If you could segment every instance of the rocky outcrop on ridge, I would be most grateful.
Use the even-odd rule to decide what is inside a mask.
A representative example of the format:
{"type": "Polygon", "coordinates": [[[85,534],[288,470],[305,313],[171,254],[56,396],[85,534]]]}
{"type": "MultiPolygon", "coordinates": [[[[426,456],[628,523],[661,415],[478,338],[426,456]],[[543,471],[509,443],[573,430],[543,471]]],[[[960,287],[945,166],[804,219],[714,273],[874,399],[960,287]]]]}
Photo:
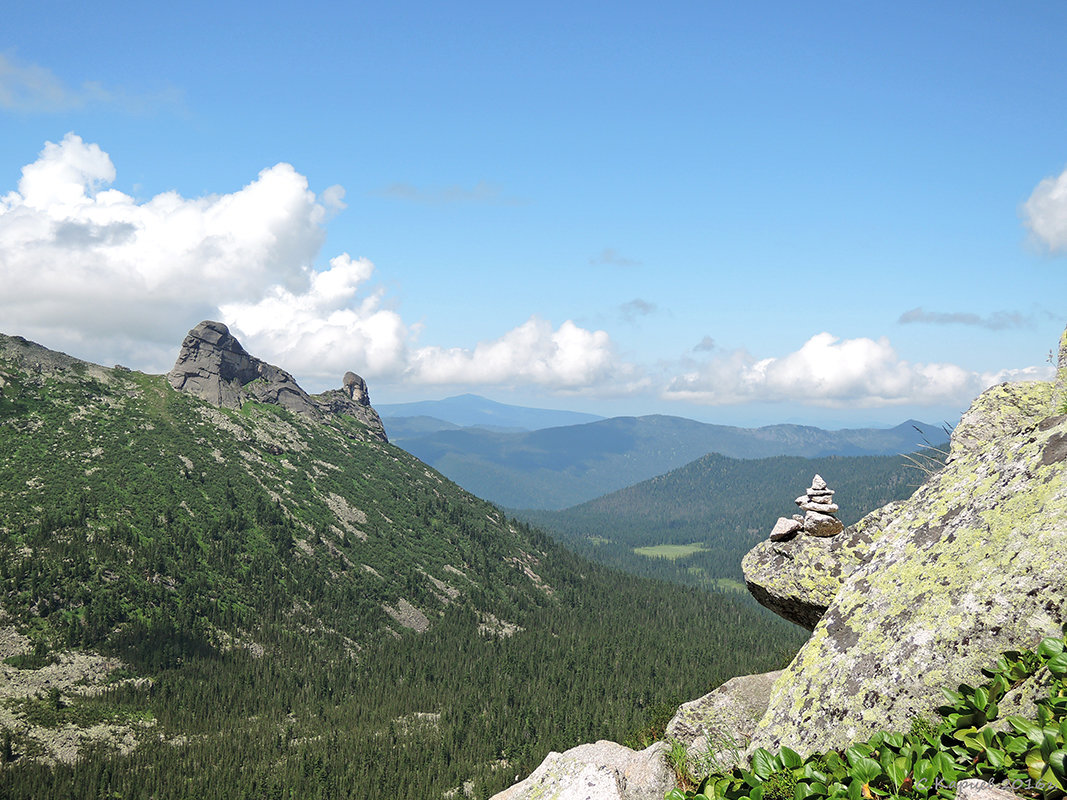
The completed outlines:
{"type": "MultiPolygon", "coordinates": [[[[981,682],[981,672],[1001,651],[1031,647],[1043,637],[1058,634],[1067,617],[1067,417],[1054,398],[1067,398],[1067,348],[1062,348],[1057,383],[1003,384],[981,395],[953,432],[948,466],[925,482],[910,499],[875,512],[849,532],[823,545],[806,536],[787,543],[763,543],[745,558],[747,582],[780,606],[806,603],[811,619],[823,604],[811,637],[775,685],[768,708],[749,748],[788,746],[803,754],[845,745],[883,728],[906,730],[915,716],[930,716],[942,701],[940,687],[981,682]]],[[[787,619],[803,615],[786,611],[787,619]]]]}
{"type": "Polygon", "coordinates": [[[317,420],[328,414],[343,414],[352,416],[368,427],[375,438],[385,441],[386,435],[378,415],[370,406],[366,385],[362,378],[350,372],[345,375],[342,389],[315,396],[308,395],[289,373],[250,355],[222,322],[203,321],[191,330],[185,338],[174,366],[166,378],[175,389],[198,397],[218,407],[239,409],[247,400],[281,406],[298,415],[317,420]]]}
{"type": "Polygon", "coordinates": [[[325,413],[337,415],[346,415],[354,417],[374,432],[381,441],[387,440],[383,424],[377,412],[370,404],[369,393],[364,379],[351,371],[345,373],[342,382],[342,388],[328,391],[311,397],[312,401],[325,413]]]}
{"type": "Polygon", "coordinates": [[[659,741],[640,753],[610,741],[600,741],[595,744],[584,744],[561,753],[552,752],[529,777],[494,796],[491,800],[663,800],[664,794],[675,786],[675,778],[664,759],[669,746],[659,741]]]}

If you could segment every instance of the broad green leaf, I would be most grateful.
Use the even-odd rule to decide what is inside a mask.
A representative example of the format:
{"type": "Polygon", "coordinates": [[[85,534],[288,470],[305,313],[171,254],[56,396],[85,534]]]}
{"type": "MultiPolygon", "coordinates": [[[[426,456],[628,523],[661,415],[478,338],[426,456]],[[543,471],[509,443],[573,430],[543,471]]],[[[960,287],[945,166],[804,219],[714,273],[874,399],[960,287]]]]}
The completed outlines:
{"type": "Polygon", "coordinates": [[[840,756],[835,752],[830,752],[823,758],[829,770],[836,773],[842,769],[844,765],[840,756]]]}
{"type": "Polygon", "coordinates": [[[804,765],[803,774],[804,779],[812,780],[824,783],[828,782],[828,777],[826,773],[820,770],[812,764],[810,763],[804,765]]]}
{"type": "Polygon", "coordinates": [[[949,756],[943,752],[938,752],[931,760],[931,764],[936,773],[940,774],[946,781],[955,781],[957,773],[955,764],[949,756]]]}
{"type": "Polygon", "coordinates": [[[1051,673],[1059,677],[1061,677],[1067,674],[1067,652],[1062,652],[1049,660],[1046,665],[1051,673]]]}
{"type": "Polygon", "coordinates": [[[973,697],[973,704],[978,709],[984,711],[989,701],[989,693],[983,688],[980,687],[975,690],[973,697]]]}
{"type": "Polygon", "coordinates": [[[678,788],[672,790],[665,795],[665,800],[686,800],[684,793],[678,788]]]}
{"type": "Polygon", "coordinates": [[[884,772],[880,763],[868,757],[863,757],[854,762],[850,771],[850,776],[864,784],[870,783],[884,772]]]}
{"type": "Polygon", "coordinates": [[[787,747],[782,747],[779,753],[778,759],[780,760],[782,767],[789,769],[795,769],[801,767],[805,761],[798,753],[787,747]]]}
{"type": "Polygon", "coordinates": [[[1029,748],[1031,744],[1026,736],[1015,736],[1013,737],[1007,737],[1004,741],[1003,747],[1006,752],[1015,755],[1020,755],[1026,752],[1029,748]]]}
{"type": "Polygon", "coordinates": [[[1043,774],[1048,767],[1048,763],[1046,762],[1039,749],[1033,749],[1026,754],[1025,759],[1028,775],[1034,780],[1040,780],[1043,774]]]}
{"type": "Polygon", "coordinates": [[[814,793],[806,783],[798,783],[795,788],[793,800],[805,800],[814,793]]]}
{"type": "Polygon", "coordinates": [[[885,771],[893,785],[894,789],[899,792],[900,788],[907,776],[907,769],[898,763],[898,759],[887,765],[885,771]]]}
{"type": "Polygon", "coordinates": [[[1043,756],[1047,760],[1055,750],[1059,749],[1058,735],[1059,731],[1055,728],[1045,728],[1043,732],[1043,740],[1040,748],[1043,756]]]}
{"type": "Polygon", "coordinates": [[[963,698],[961,694],[950,690],[946,688],[942,688],[941,691],[944,696],[952,706],[954,706],[962,702],[963,698]]]}
{"type": "Polygon", "coordinates": [[[751,761],[751,767],[753,772],[760,778],[765,780],[776,771],[775,758],[770,752],[763,748],[758,748],[753,754],[751,761]]]}
{"type": "Polygon", "coordinates": [[[887,744],[895,750],[900,750],[904,744],[904,736],[900,733],[890,733],[885,736],[885,743],[887,744]]]}
{"type": "Polygon", "coordinates": [[[924,758],[917,761],[913,770],[913,774],[916,782],[921,782],[928,785],[931,783],[935,774],[935,770],[930,760],[924,758]]]}
{"type": "Polygon", "coordinates": [[[1038,655],[1046,659],[1053,657],[1064,652],[1064,644],[1063,640],[1059,638],[1050,637],[1042,640],[1036,649],[1038,655]]]}
{"type": "Polygon", "coordinates": [[[990,765],[996,769],[1001,769],[1005,764],[1007,760],[1007,757],[1004,752],[992,747],[990,747],[985,750],[985,756],[990,765]]]}
{"type": "Polygon", "coordinates": [[[1062,749],[1058,749],[1049,756],[1048,762],[1049,766],[1061,784],[1067,779],[1067,751],[1062,749]]]}
{"type": "Polygon", "coordinates": [[[849,747],[845,751],[845,755],[850,765],[854,767],[857,762],[868,756],[872,749],[861,743],[857,743],[849,747]]]}
{"type": "Polygon", "coordinates": [[[1034,746],[1039,746],[1043,739],[1042,728],[1031,721],[1019,716],[1009,716],[1007,719],[1008,723],[1018,732],[1024,735],[1034,746]]]}

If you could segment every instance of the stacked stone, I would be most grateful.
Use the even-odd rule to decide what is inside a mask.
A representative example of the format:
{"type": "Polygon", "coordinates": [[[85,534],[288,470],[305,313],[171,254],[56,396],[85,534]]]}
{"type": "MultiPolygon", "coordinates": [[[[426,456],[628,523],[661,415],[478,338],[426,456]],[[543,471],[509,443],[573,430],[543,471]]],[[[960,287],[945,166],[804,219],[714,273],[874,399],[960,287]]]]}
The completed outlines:
{"type": "Polygon", "coordinates": [[[790,518],[780,517],[772,531],[770,538],[775,541],[790,539],[801,532],[818,537],[831,537],[841,532],[844,528],[843,523],[833,515],[840,509],[833,501],[834,490],[829,489],[825,481],[820,475],[816,474],[805,494],[797,498],[795,502],[805,514],[795,514],[790,518]]]}

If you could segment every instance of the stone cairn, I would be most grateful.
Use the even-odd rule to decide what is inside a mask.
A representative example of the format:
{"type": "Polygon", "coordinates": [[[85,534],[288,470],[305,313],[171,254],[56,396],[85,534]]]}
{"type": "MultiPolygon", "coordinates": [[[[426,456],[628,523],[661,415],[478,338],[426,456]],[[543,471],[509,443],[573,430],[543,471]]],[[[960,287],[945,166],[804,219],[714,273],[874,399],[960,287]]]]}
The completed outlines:
{"type": "Polygon", "coordinates": [[[844,524],[833,515],[840,509],[833,501],[834,490],[829,489],[825,481],[820,475],[816,474],[805,494],[794,501],[805,514],[795,514],[790,518],[780,517],[774,527],[770,535],[771,541],[782,541],[790,539],[801,533],[819,537],[832,537],[844,530],[844,524]]]}

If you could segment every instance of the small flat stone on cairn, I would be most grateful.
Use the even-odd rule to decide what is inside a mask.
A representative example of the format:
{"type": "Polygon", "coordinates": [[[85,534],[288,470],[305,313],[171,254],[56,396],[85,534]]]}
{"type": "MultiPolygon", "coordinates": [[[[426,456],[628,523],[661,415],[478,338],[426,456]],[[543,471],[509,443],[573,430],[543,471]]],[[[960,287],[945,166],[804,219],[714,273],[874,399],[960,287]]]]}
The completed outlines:
{"type": "Polygon", "coordinates": [[[769,538],[773,541],[782,541],[790,539],[796,536],[803,528],[803,518],[795,514],[793,518],[780,517],[772,530],[769,538]]]}

